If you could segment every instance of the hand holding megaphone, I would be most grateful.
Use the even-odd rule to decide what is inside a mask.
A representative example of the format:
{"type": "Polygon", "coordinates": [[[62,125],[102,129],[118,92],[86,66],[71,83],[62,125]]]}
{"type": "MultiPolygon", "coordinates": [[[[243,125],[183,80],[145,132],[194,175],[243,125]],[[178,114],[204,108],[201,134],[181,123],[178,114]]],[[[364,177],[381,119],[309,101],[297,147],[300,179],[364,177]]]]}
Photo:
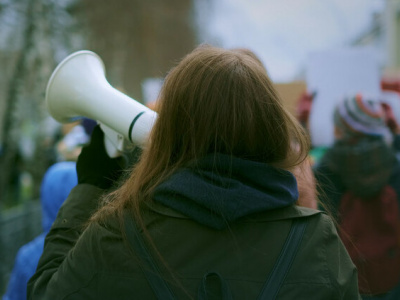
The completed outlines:
{"type": "Polygon", "coordinates": [[[116,157],[123,150],[126,140],[141,147],[146,145],[150,132],[157,117],[157,113],[135,100],[129,97],[111,86],[106,79],[104,64],[98,55],[91,51],[83,50],[71,54],[62,61],[55,69],[49,80],[46,91],[46,107],[53,118],[62,123],[72,122],[82,117],[86,117],[98,121],[106,136],[105,145],[108,154],[112,157],[116,157]]]}
{"type": "Polygon", "coordinates": [[[101,189],[107,190],[113,187],[115,184],[123,174],[127,166],[128,161],[127,157],[123,156],[114,158],[110,158],[104,146],[105,135],[98,124],[93,130],[91,135],[90,142],[82,148],[82,150],[77,159],[76,168],[79,184],[88,184],[93,185],[101,189]]]}

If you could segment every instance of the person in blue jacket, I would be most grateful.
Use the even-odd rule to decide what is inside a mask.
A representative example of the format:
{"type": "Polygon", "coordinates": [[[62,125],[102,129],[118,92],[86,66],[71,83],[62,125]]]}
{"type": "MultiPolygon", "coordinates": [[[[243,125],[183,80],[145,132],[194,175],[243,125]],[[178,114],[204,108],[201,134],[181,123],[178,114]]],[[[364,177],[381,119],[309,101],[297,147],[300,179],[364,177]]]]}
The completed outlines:
{"type": "Polygon", "coordinates": [[[49,167],[44,176],[42,181],[41,188],[42,219],[43,233],[38,236],[30,242],[21,247],[18,252],[8,285],[6,293],[3,297],[3,300],[9,300],[26,299],[27,295],[26,291],[27,283],[30,278],[35,272],[38,262],[43,251],[45,237],[54,221],[55,220],[59,209],[69,194],[71,190],[77,183],[76,163],[72,161],[64,161],[56,163],[49,167]]]}

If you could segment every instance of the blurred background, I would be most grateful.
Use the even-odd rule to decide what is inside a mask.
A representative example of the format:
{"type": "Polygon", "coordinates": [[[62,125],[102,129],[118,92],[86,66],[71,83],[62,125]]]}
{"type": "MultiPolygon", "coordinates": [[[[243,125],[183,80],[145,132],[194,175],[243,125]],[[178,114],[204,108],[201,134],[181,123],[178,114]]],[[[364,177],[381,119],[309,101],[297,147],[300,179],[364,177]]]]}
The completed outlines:
{"type": "Polygon", "coordinates": [[[96,52],[102,59],[106,67],[106,76],[110,84],[142,103],[148,103],[156,99],[158,85],[168,71],[176,62],[200,43],[206,43],[227,48],[242,47],[251,49],[260,57],[289,110],[296,115],[301,94],[313,92],[310,72],[314,53],[343,49],[368,49],[368,61],[373,60],[377,72],[379,89],[393,92],[397,95],[400,91],[400,0],[261,0],[47,0],[0,0],[0,295],[4,292],[17,250],[22,245],[41,232],[40,185],[44,172],[56,161],[75,160],[80,146],[85,143],[85,131],[73,130],[75,124],[61,125],[51,118],[46,110],[44,100],[46,85],[53,70],[61,60],[74,51],[86,49],[96,52]]]}

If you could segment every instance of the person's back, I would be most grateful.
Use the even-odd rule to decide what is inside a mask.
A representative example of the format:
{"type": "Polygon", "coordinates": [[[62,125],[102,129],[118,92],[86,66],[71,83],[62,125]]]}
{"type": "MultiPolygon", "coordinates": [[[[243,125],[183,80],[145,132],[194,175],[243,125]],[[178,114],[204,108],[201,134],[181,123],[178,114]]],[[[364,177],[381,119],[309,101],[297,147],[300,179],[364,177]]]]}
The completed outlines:
{"type": "Polygon", "coordinates": [[[308,137],[302,128],[284,107],[263,67],[248,54],[206,46],[196,49],[182,60],[167,76],[160,94],[157,119],[139,161],[121,182],[114,183],[121,171],[121,159],[110,159],[105,152],[102,132],[98,126],[93,132],[90,144],[82,150],[77,163],[78,184],[71,193],[47,238],[47,243],[37,271],[28,283],[29,299],[205,299],[210,291],[216,299],[230,298],[245,299],[271,297],[281,299],[358,299],[357,272],[335,230],[332,220],[323,212],[297,206],[308,189],[315,191],[303,180],[297,180],[292,172],[307,159],[309,147],[308,137]],[[101,197],[110,188],[115,189],[101,197]],[[103,206],[98,210],[100,200],[103,206]]]}
{"type": "Polygon", "coordinates": [[[45,237],[56,217],[59,209],[62,204],[68,196],[73,187],[77,184],[76,162],[59,162],[49,167],[42,180],[40,193],[42,210],[42,221],[43,233],[38,236],[33,240],[20,248],[16,256],[15,263],[11,274],[6,293],[2,300],[27,299],[26,287],[29,280],[35,272],[41,255],[43,250],[45,237]]]}
{"type": "Polygon", "coordinates": [[[344,99],[338,104],[334,116],[336,141],[322,158],[315,169],[315,174],[323,196],[323,203],[336,217],[342,237],[354,261],[359,269],[359,281],[360,291],[364,294],[386,292],[398,283],[398,268],[400,256],[394,253],[400,251],[400,247],[390,250],[391,240],[398,240],[400,224],[398,204],[400,197],[400,165],[395,156],[395,152],[387,141],[389,131],[386,125],[384,112],[380,102],[360,95],[344,99]]]}

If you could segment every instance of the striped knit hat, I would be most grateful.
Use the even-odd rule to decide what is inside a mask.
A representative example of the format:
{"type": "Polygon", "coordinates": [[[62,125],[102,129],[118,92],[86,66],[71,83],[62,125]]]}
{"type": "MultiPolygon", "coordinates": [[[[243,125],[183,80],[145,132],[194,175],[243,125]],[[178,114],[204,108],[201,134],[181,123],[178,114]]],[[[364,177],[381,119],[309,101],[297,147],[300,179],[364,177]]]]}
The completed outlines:
{"type": "Polygon", "coordinates": [[[375,136],[382,136],[386,134],[387,130],[384,117],[384,112],[380,102],[373,99],[362,97],[359,93],[355,96],[346,98],[337,105],[334,114],[334,122],[336,127],[341,130],[344,136],[366,135],[375,136]]]}

